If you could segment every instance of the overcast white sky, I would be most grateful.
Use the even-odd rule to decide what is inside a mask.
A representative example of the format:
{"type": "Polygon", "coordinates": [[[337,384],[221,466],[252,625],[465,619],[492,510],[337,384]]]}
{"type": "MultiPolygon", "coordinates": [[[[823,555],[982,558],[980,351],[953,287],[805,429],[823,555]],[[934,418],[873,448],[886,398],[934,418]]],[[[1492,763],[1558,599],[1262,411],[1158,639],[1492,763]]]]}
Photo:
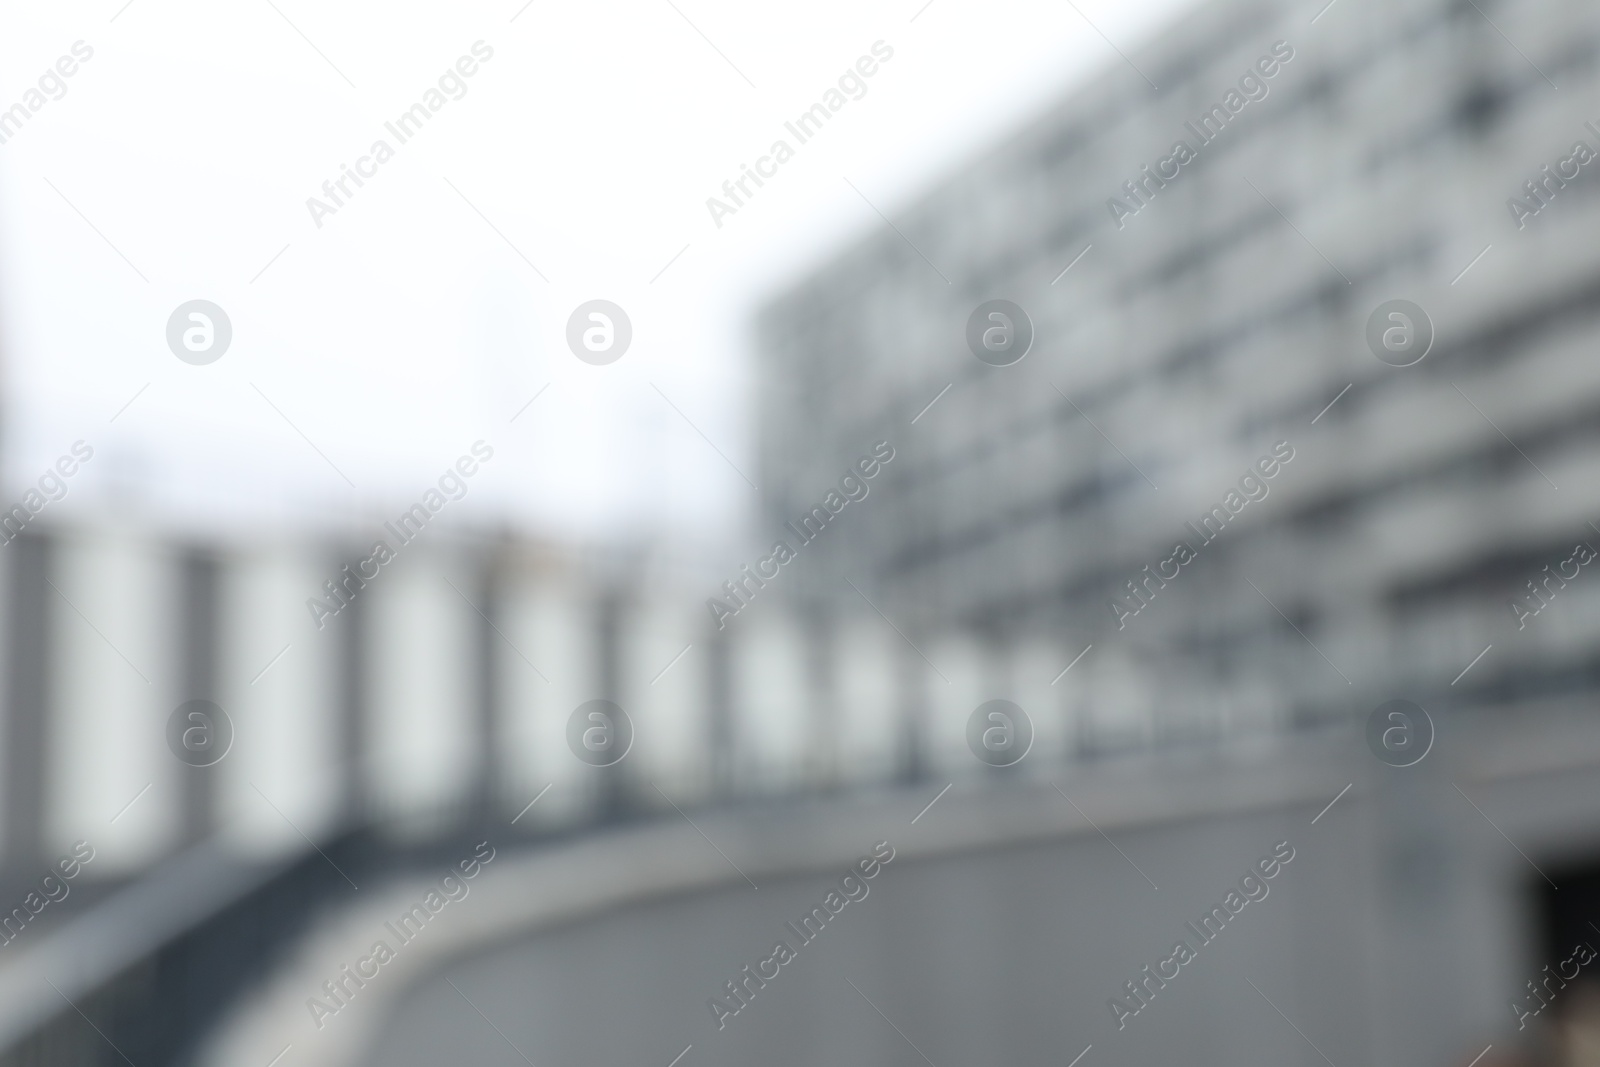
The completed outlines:
{"type": "Polygon", "coordinates": [[[888,214],[1083,79],[1122,67],[1103,34],[1126,52],[1193,0],[931,0],[760,5],[719,0],[632,0],[604,4],[374,2],[101,0],[75,5],[8,5],[0,15],[0,110],[17,102],[80,39],[94,52],[0,152],[0,339],[3,343],[7,502],[80,437],[96,450],[58,510],[130,507],[173,525],[338,526],[410,503],[480,437],[497,449],[458,509],[568,536],[666,534],[725,543],[737,538],[755,494],[662,397],[663,393],[746,473],[753,447],[745,327],[761,300],[882,223],[843,181],[845,175],[888,214]],[[868,87],[719,231],[704,204],[880,38],[895,50],[868,87]],[[577,361],[563,343],[568,314],[593,297],[618,302],[633,319],[633,346],[619,362],[599,368],[577,361]],[[233,322],[232,347],[211,366],[182,364],[165,346],[165,323],[177,305],[201,297],[223,306],[233,322]],[[384,129],[481,38],[494,54],[419,135],[401,146],[384,129]],[[382,136],[397,154],[318,230],[304,202],[382,136]]]}

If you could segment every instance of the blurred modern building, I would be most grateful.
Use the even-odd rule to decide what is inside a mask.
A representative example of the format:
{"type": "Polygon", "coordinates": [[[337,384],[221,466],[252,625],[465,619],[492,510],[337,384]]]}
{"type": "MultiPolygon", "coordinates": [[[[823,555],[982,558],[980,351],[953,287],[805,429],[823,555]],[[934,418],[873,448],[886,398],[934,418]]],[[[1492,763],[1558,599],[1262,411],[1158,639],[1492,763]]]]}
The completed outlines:
{"type": "Polygon", "coordinates": [[[375,579],[343,586],[371,538],[192,542],[114,515],[92,528],[40,523],[4,545],[3,892],[21,902],[78,839],[95,849],[66,899],[21,919],[0,948],[0,1041],[6,1063],[394,1064],[469,1055],[512,1062],[889,1062],[1170,1060],[1466,1065],[1488,1043],[1576,1067],[1600,1023],[1581,985],[1525,1033],[1514,1012],[1600,911],[1600,733],[1584,714],[1600,670],[1600,587],[1574,546],[1596,544],[1600,378],[1583,346],[1600,312],[1600,260],[1582,236],[1600,217],[1590,165],[1563,179],[1578,139],[1600,151],[1582,100],[1600,77],[1600,13],[1568,0],[1540,7],[1476,0],[1289,5],[1227,0],[1205,5],[948,178],[773,303],[760,322],[763,523],[795,558],[753,557],[737,573],[646,551],[581,551],[490,531],[430,527],[375,579]],[[705,1002],[877,839],[900,855],[861,905],[723,1034],[705,1002]],[[1272,893],[1124,1033],[1107,1004],[1280,839],[1299,851],[1272,893]],[[379,978],[358,985],[341,972],[479,841],[498,852],[486,875],[379,978]],[[1425,705],[1439,735],[1428,758],[1408,768],[1379,763],[1362,733],[1373,707],[1396,697],[1425,705]],[[1014,768],[985,766],[970,746],[974,709],[1003,697],[1029,713],[1034,747],[1014,768]],[[975,358],[968,321],[995,298],[1026,311],[1032,349],[1004,367],[975,358]],[[188,764],[171,742],[171,718],[192,699],[226,710],[233,747],[208,767],[188,764]],[[627,758],[599,767],[579,754],[591,700],[620,704],[633,724],[627,758]],[[1368,344],[1395,299],[1421,307],[1401,328],[1429,341],[1420,360],[1368,344]],[[347,591],[321,626],[306,603],[347,591]]]}
{"type": "Polygon", "coordinates": [[[1596,220],[1595,167],[1567,163],[1577,140],[1600,152],[1586,89],[1596,83],[1600,17],[1587,5],[1412,0],[1375,10],[1354,4],[1208,3],[1126,63],[1114,56],[1091,84],[908,204],[885,208],[892,220],[774,303],[763,320],[763,472],[771,524],[798,518],[871,440],[895,442],[893,475],[811,550],[831,564],[807,592],[824,603],[860,603],[848,576],[910,633],[968,632],[1004,649],[1020,635],[1047,633],[1064,654],[1096,646],[1074,673],[1109,734],[1213,733],[1230,725],[1359,715],[1391,695],[1471,707],[1589,700],[1600,668],[1600,585],[1567,563],[1579,541],[1598,546],[1600,379],[1584,349],[1597,314],[1600,257],[1580,235],[1596,220]],[[1033,321],[1033,350],[1013,366],[980,363],[964,339],[969,314],[995,297],[1017,302],[1033,321]],[[1364,336],[1378,306],[1399,298],[1420,304],[1433,326],[1432,350],[1411,367],[1380,363],[1364,336]],[[1281,441],[1294,455],[1271,479],[1240,480],[1281,441]],[[1194,549],[1193,562],[1172,560],[1179,542],[1194,549]]]}

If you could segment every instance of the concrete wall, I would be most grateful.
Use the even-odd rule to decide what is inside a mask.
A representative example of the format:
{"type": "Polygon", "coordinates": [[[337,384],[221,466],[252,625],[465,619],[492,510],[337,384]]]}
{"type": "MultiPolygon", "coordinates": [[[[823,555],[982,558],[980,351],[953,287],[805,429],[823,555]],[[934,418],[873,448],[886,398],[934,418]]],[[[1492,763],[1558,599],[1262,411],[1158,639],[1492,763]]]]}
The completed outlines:
{"type": "MultiPolygon", "coordinates": [[[[301,1063],[427,1064],[443,1061],[668,1063],[691,1044],[685,1064],[984,1063],[1067,1063],[1092,1044],[1083,1062],[1298,1063],[1463,1066],[1492,1042],[1504,1053],[1519,1043],[1511,1001],[1540,970],[1537,919],[1544,879],[1600,854],[1600,730],[1579,719],[1546,718],[1538,729],[1452,719],[1423,763],[1400,771],[1376,763],[1357,734],[1338,734],[1226,757],[1106,763],[1058,783],[955,789],[918,817],[937,789],[697,818],[714,847],[679,820],[536,855],[504,855],[465,899],[319,1029],[306,1005],[322,981],[383,934],[383,904],[350,911],[321,940],[343,946],[290,969],[214,1044],[211,1064],[247,1064],[292,1042],[301,1063]],[[896,858],[807,945],[784,927],[818,905],[851,861],[886,839],[896,858]],[[1256,862],[1286,840],[1295,856],[1212,942],[1203,945],[1185,924],[1199,921],[1256,862]],[[720,1031],[708,1001],[782,938],[799,951],[720,1031]],[[1108,1001],[1183,938],[1198,951],[1122,1030],[1108,1001]]],[[[423,882],[378,894],[396,914],[423,882]]]]}

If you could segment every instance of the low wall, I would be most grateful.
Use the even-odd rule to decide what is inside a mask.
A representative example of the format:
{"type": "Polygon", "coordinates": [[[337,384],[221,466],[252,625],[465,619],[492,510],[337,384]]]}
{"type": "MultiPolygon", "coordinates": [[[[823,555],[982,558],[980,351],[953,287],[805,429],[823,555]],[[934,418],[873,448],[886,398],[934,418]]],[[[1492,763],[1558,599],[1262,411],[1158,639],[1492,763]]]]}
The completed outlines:
{"type": "Polygon", "coordinates": [[[325,925],[209,1045],[207,1063],[260,1067],[289,1045],[294,1064],[418,1064],[460,1060],[668,1064],[691,1045],[684,1063],[1070,1062],[1092,1044],[1082,1067],[1100,1062],[1465,1064],[1492,1042],[1504,1050],[1517,1040],[1510,1001],[1537,972],[1535,886],[1596,850],[1600,811],[1600,729],[1576,716],[1543,716],[1535,727],[1502,719],[1441,723],[1441,738],[1423,763],[1400,771],[1376,763],[1358,735],[1343,733],[1223,756],[1107,761],[1058,784],[951,790],[924,812],[943,782],[911,790],[682,818],[524,854],[501,853],[365,986],[346,980],[349,1004],[315,1022],[310,999],[337,1006],[321,986],[361,960],[436,880],[423,877],[370,889],[325,925]],[[896,856],[808,943],[787,927],[825,901],[848,866],[883,840],[896,856]],[[1209,942],[1191,929],[1283,841],[1294,854],[1209,942]],[[746,984],[749,1004],[731,1016],[708,1007],[746,967],[767,975],[780,938],[795,954],[764,987],[746,984]],[[1124,988],[1132,980],[1155,992],[1142,1007],[1124,988]],[[1169,964],[1181,939],[1194,958],[1169,964]]]}

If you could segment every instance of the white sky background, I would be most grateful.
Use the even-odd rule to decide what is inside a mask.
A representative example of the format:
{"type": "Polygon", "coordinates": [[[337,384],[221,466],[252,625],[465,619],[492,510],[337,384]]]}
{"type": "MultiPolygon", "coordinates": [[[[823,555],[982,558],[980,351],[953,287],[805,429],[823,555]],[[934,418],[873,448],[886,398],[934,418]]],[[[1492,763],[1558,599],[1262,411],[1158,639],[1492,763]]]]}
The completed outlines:
{"type": "Polygon", "coordinates": [[[460,4],[135,0],[0,8],[0,108],[9,107],[80,38],[95,54],[0,152],[0,355],[3,359],[6,504],[81,437],[96,451],[54,514],[132,510],[174,527],[337,528],[410,504],[479,437],[497,450],[451,515],[500,518],[560,536],[737,542],[756,494],[656,392],[653,382],[739,467],[753,476],[748,321],[761,302],[882,222],[843,181],[844,174],[891,218],[926,187],[1089,76],[1138,80],[1084,16],[1127,52],[1191,0],[948,0],[821,0],[783,5],[687,0],[573,4],[539,0],[460,4]],[[880,38],[895,58],[720,231],[704,204],[880,38]],[[588,298],[612,299],[630,313],[635,338],[620,362],[597,368],[574,359],[563,342],[567,316],[588,298]],[[178,304],[199,297],[221,304],[234,325],[231,349],[211,366],[181,364],[165,347],[165,321],[178,304]],[[384,129],[481,37],[495,53],[413,140],[401,146],[384,129]],[[397,154],[318,230],[304,203],[381,136],[397,154]],[[545,281],[451,189],[451,182],[550,280],[545,281]],[[261,396],[265,393],[355,486],[353,490],[261,396]],[[547,382],[550,387],[513,425],[508,419],[547,382]]]}

